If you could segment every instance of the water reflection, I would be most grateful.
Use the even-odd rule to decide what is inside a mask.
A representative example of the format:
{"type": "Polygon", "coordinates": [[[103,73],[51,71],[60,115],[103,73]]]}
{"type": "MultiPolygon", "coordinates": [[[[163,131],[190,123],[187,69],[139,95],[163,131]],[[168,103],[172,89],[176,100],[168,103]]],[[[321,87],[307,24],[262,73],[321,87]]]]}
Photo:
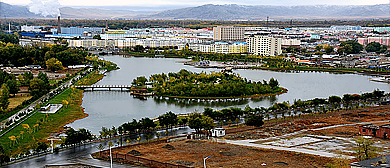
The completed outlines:
{"type": "Polygon", "coordinates": [[[212,100],[192,99],[182,99],[166,98],[154,97],[153,99],[156,104],[163,105],[165,104],[170,105],[175,105],[181,107],[193,107],[197,106],[214,107],[224,107],[229,106],[244,105],[249,103],[249,99],[220,99],[212,100]]]}

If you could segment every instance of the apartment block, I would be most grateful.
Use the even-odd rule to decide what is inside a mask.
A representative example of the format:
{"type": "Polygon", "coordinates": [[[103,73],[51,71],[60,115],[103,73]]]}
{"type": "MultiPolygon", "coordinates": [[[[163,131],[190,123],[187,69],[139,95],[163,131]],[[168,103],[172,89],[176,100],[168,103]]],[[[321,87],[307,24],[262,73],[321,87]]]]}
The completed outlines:
{"type": "Polygon", "coordinates": [[[243,27],[224,26],[223,26],[218,26],[213,28],[213,37],[214,41],[231,41],[244,40],[245,28],[243,27]]]}
{"type": "Polygon", "coordinates": [[[249,36],[246,40],[248,47],[248,52],[255,55],[275,56],[280,55],[282,52],[281,46],[282,42],[282,39],[280,38],[276,38],[268,36],[262,35],[252,35],[254,36],[249,36]]]}

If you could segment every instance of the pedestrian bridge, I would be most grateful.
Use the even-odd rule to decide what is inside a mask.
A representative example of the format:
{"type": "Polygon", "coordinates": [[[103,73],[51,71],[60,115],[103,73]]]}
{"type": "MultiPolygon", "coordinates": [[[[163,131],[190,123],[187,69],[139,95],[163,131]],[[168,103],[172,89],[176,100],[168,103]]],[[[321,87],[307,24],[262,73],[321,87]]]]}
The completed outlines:
{"type": "Polygon", "coordinates": [[[129,91],[131,87],[131,85],[90,85],[88,86],[85,85],[81,86],[75,86],[75,88],[80,89],[91,89],[93,91],[96,89],[100,89],[98,90],[104,89],[108,89],[110,91],[113,89],[120,89],[122,91],[129,91]]]}

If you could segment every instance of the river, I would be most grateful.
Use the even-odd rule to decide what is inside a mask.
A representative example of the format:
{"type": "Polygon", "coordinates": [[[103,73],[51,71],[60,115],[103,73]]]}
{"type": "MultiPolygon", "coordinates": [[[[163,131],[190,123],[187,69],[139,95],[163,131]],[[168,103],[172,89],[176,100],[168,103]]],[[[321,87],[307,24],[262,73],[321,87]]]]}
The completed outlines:
{"type": "MultiPolygon", "coordinates": [[[[157,100],[153,98],[149,98],[145,100],[134,98],[128,92],[112,91],[88,91],[84,92],[83,105],[85,112],[90,115],[83,119],[78,120],[68,125],[76,129],[83,128],[90,130],[97,135],[102,126],[109,127],[113,126],[117,127],[123,123],[130,121],[134,118],[138,120],[144,117],[154,118],[168,111],[171,111],[178,114],[182,113],[199,112],[203,111],[204,107],[211,107],[215,109],[219,109],[232,106],[242,108],[248,105],[253,108],[262,106],[268,107],[274,103],[286,101],[293,103],[294,99],[300,99],[305,100],[315,98],[326,98],[332,95],[342,96],[347,93],[351,94],[358,93],[371,92],[375,89],[379,89],[388,92],[390,91],[390,85],[385,83],[373,82],[369,80],[370,76],[351,74],[336,74],[325,72],[311,72],[289,73],[260,70],[233,70],[241,76],[256,81],[268,80],[272,77],[278,80],[281,86],[288,89],[288,93],[273,97],[223,102],[180,102],[172,100],[157,100]]],[[[154,58],[124,57],[116,55],[101,57],[107,60],[117,63],[120,69],[107,73],[107,76],[97,83],[97,85],[129,85],[133,79],[139,76],[143,76],[148,77],[152,74],[159,73],[177,72],[181,69],[185,69],[197,72],[202,72],[221,71],[218,69],[202,69],[177,63],[177,61],[184,61],[184,59],[162,58],[154,58]]]]}

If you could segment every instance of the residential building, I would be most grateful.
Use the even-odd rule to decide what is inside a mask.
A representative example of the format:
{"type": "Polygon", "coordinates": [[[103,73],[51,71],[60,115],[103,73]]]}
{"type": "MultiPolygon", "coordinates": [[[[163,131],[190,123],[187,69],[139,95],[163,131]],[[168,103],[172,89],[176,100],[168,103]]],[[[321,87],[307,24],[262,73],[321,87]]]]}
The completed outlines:
{"type": "Polygon", "coordinates": [[[361,45],[366,45],[372,42],[377,42],[381,44],[382,45],[390,46],[390,37],[386,36],[388,37],[384,36],[379,36],[381,37],[372,37],[362,38],[358,38],[358,43],[363,44],[361,45]]]}
{"type": "Polygon", "coordinates": [[[286,48],[290,47],[299,48],[301,43],[301,40],[295,39],[281,39],[281,46],[282,48],[286,48]]]}
{"type": "Polygon", "coordinates": [[[370,136],[380,138],[386,139],[390,138],[390,124],[378,126],[378,125],[367,124],[369,125],[363,125],[359,126],[359,134],[362,135],[370,136]]]}
{"type": "Polygon", "coordinates": [[[243,27],[224,26],[223,26],[218,26],[213,28],[213,39],[216,41],[231,41],[244,40],[245,28],[243,27]]]}
{"type": "Polygon", "coordinates": [[[276,38],[268,36],[262,35],[251,35],[253,36],[249,36],[246,40],[248,47],[247,51],[252,54],[256,55],[260,55],[273,56],[280,55],[282,52],[281,48],[282,40],[281,38],[276,38]]]}

